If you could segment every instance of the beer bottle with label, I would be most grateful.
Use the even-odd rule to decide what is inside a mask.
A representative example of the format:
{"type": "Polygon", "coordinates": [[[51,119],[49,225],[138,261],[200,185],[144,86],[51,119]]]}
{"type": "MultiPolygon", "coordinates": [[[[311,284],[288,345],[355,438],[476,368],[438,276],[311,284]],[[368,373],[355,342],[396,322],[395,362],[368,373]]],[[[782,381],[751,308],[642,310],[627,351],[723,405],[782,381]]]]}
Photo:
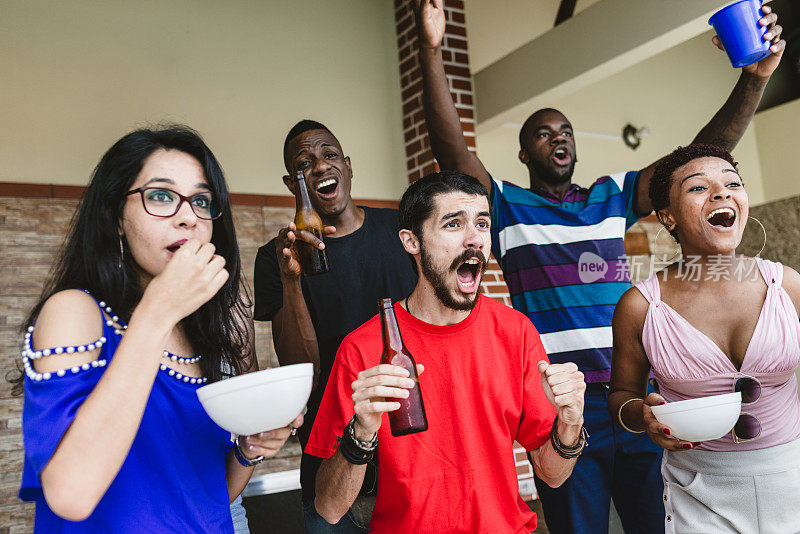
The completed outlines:
{"type": "Polygon", "coordinates": [[[326,250],[321,250],[301,239],[299,233],[304,230],[323,240],[323,222],[311,204],[303,172],[298,171],[296,177],[296,212],[294,220],[297,230],[296,238],[292,250],[296,259],[300,264],[303,274],[307,276],[329,272],[329,266],[326,250]]]}
{"type": "Polygon", "coordinates": [[[380,315],[382,331],[383,347],[381,363],[387,363],[405,368],[409,373],[410,378],[415,381],[414,387],[408,390],[410,395],[406,398],[386,398],[387,401],[400,403],[400,409],[388,412],[392,436],[399,436],[424,431],[428,428],[415,362],[410,353],[403,343],[392,302],[388,297],[380,300],[380,315]]]}

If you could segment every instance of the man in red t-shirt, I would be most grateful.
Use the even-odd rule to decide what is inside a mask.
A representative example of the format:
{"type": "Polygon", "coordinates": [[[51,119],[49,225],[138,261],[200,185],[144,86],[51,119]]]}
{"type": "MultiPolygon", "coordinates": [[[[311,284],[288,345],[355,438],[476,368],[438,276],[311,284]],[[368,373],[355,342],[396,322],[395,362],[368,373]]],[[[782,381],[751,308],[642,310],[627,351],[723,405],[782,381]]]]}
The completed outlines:
{"type": "Polygon", "coordinates": [[[367,464],[380,442],[378,494],[370,529],[376,533],[414,532],[521,533],[536,529],[536,516],[519,497],[515,464],[509,451],[515,440],[529,450],[537,476],[556,487],[568,478],[585,441],[583,426],[583,376],[574,364],[550,365],[535,327],[523,314],[477,294],[491,244],[489,194],[475,178],[453,171],[428,175],[410,186],[400,202],[400,238],[406,251],[413,256],[420,276],[412,295],[393,306],[405,345],[418,363],[419,380],[428,422],[428,431],[397,437],[392,436],[385,413],[399,408],[399,404],[385,399],[406,397],[414,383],[404,368],[380,363],[382,351],[381,327],[377,316],[351,333],[342,342],[305,452],[325,459],[317,473],[315,508],[328,523],[337,523],[350,507],[360,490],[367,464]]]}

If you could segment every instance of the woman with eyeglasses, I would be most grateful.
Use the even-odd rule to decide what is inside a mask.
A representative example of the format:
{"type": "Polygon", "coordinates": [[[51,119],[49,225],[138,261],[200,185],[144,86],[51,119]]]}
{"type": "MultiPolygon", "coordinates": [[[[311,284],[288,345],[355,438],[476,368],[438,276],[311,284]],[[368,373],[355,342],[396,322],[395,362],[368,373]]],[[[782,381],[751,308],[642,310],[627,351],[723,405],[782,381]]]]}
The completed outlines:
{"type": "Polygon", "coordinates": [[[259,459],[275,455],[289,436],[289,428],[239,438],[235,447],[229,434],[210,420],[195,394],[201,385],[256,368],[247,298],[241,286],[239,255],[227,187],[218,161],[196,132],[178,125],[160,130],[141,129],[122,137],[106,153],[97,166],[40,299],[27,319],[23,351],[23,432],[25,455],[20,498],[36,502],[35,531],[73,533],[122,532],[234,532],[229,503],[241,493],[259,459]]]}
{"type": "Polygon", "coordinates": [[[648,191],[659,221],[681,246],[682,258],[623,294],[614,314],[611,389],[608,401],[610,414],[628,431],[644,432],[665,451],[662,466],[667,532],[776,532],[800,532],[800,407],[795,370],[800,362],[800,275],[790,267],[764,260],[734,254],[748,220],[748,197],[732,156],[723,149],[707,145],[690,145],[678,149],[659,162],[648,191]],[[656,420],[650,407],[656,404],[741,391],[743,412],[732,431],[718,440],[692,444],[672,437],[670,429],[656,420]],[[660,394],[644,395],[651,371],[659,384],[660,394]]]}

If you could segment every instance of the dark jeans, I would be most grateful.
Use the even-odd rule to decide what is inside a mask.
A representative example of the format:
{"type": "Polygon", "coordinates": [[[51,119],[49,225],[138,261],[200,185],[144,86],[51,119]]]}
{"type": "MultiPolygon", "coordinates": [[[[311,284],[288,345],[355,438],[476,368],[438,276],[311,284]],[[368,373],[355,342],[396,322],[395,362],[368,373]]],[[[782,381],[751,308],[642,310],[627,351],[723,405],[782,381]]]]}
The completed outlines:
{"type": "Polygon", "coordinates": [[[303,511],[306,534],[367,534],[369,530],[357,524],[350,509],[336,524],[329,524],[315,509],[313,500],[303,504],[303,511]]]}
{"type": "Polygon", "coordinates": [[[535,483],[540,496],[548,529],[553,534],[604,534],[608,532],[610,501],[612,497],[626,534],[651,534],[664,532],[663,484],[660,467],[663,450],[652,442],[646,434],[635,434],[625,431],[609,414],[607,408],[608,389],[601,385],[589,384],[585,394],[584,423],[590,435],[587,447],[578,460],[571,477],[559,488],[552,489],[537,477],[535,483]]]}

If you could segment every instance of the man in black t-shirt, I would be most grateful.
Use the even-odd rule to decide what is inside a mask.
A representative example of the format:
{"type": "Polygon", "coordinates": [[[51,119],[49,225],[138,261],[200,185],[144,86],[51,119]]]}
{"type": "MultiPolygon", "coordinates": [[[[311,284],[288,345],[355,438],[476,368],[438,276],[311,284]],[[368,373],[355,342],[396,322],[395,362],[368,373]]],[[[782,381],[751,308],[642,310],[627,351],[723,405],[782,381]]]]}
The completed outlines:
{"type": "MultiPolygon", "coordinates": [[[[295,194],[294,174],[304,172],[311,202],[323,221],[326,236],[324,245],[308,232],[297,232],[293,222],[281,230],[276,238],[260,248],[256,257],[254,279],[256,320],[271,320],[274,344],[281,365],[314,362],[315,380],[303,426],[298,433],[301,443],[305,447],[340,343],[345,336],[376,314],[380,298],[402,299],[413,291],[417,278],[410,259],[400,242],[397,210],[356,206],[350,194],[352,171],[349,157],[345,157],[337,139],[326,126],[314,121],[302,120],[291,129],[284,144],[284,162],[289,175],[283,177],[287,187],[295,194]],[[299,263],[291,257],[291,246],[295,239],[301,239],[327,250],[330,272],[310,277],[301,276],[299,263]]],[[[371,511],[368,498],[357,500],[350,512],[335,525],[329,525],[314,509],[315,479],[320,460],[304,453],[301,462],[301,482],[306,533],[333,532],[351,533],[366,532],[371,511]]],[[[365,478],[362,495],[374,494],[375,473],[365,478]]]]}

